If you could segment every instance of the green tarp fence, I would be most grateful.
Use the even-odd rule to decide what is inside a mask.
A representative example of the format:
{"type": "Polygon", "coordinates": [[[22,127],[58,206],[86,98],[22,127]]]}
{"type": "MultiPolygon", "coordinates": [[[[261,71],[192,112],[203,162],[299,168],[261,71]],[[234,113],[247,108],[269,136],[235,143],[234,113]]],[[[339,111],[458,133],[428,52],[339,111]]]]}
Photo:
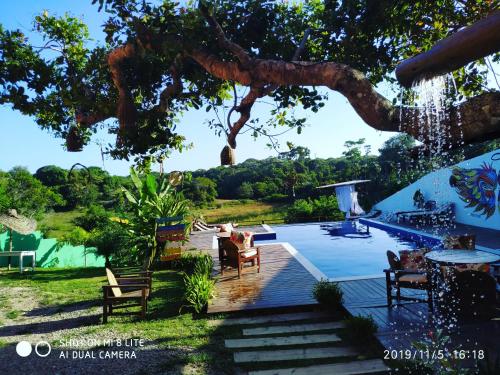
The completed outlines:
{"type": "MultiPolygon", "coordinates": [[[[103,267],[105,263],[105,259],[94,254],[94,248],[88,248],[85,250],[83,246],[72,246],[68,244],[58,244],[57,240],[53,238],[49,239],[44,239],[40,231],[29,235],[23,235],[13,232],[13,251],[36,250],[36,266],[41,268],[54,267],[103,267]]],[[[0,251],[9,251],[9,232],[4,232],[0,234],[0,251]]],[[[5,267],[8,263],[8,257],[0,257],[0,267],[5,267]]],[[[11,263],[14,266],[18,266],[18,257],[13,257],[11,263]]],[[[25,258],[24,262],[29,261],[25,258]]]]}

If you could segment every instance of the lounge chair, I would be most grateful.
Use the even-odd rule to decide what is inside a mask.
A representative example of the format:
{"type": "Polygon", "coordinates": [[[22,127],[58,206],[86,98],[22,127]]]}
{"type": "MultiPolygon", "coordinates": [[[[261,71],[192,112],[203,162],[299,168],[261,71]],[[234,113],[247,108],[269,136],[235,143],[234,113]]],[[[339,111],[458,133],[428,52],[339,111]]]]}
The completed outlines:
{"type": "Polygon", "coordinates": [[[243,265],[250,262],[253,266],[257,265],[257,272],[260,272],[260,247],[253,247],[253,234],[250,232],[239,232],[233,231],[230,238],[222,243],[224,255],[220,261],[221,263],[221,275],[224,275],[224,269],[228,266],[238,269],[238,278],[240,278],[243,271],[243,265]],[[243,235],[243,241],[241,239],[243,235]]]}
{"type": "MultiPolygon", "coordinates": [[[[430,281],[430,276],[427,270],[424,266],[418,267],[410,267],[403,264],[396,254],[391,251],[387,251],[387,256],[390,268],[384,270],[386,277],[387,303],[390,308],[394,298],[398,301],[405,300],[421,302],[427,302],[430,312],[433,308],[432,291],[432,285],[430,281]],[[415,289],[427,291],[427,299],[423,299],[414,297],[409,297],[401,296],[401,288],[415,289]],[[396,290],[396,296],[393,296],[392,291],[394,287],[396,290]]],[[[418,254],[419,260],[421,264],[425,264],[423,256],[429,249],[422,249],[409,251],[409,253],[418,254]]],[[[413,255],[414,260],[418,258],[413,255]]]]}
{"type": "Polygon", "coordinates": [[[138,314],[143,319],[145,318],[147,310],[147,303],[151,290],[151,278],[143,277],[122,277],[116,278],[112,271],[106,267],[106,272],[108,284],[103,286],[103,324],[107,323],[108,317],[113,314],[115,309],[141,306],[139,313],[127,313],[130,314],[138,314]],[[133,302],[131,304],[127,302],[133,302]]]}
{"type": "Polygon", "coordinates": [[[454,220],[454,203],[444,203],[438,205],[432,209],[428,209],[420,211],[401,213],[398,216],[398,220],[400,216],[403,220],[407,220],[410,222],[418,220],[420,222],[426,223],[433,222],[450,222],[454,220]]]}

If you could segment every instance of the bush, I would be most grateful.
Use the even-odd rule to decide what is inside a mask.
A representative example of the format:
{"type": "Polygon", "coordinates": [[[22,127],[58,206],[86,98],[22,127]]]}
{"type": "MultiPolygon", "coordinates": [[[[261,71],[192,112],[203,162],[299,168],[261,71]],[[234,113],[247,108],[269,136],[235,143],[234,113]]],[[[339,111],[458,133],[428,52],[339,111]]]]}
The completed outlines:
{"type": "Polygon", "coordinates": [[[344,329],[345,327],[344,336],[345,340],[352,344],[359,345],[364,345],[368,341],[374,337],[372,336],[376,333],[378,328],[372,317],[372,316],[365,317],[359,316],[354,316],[348,318],[344,320],[344,329]]]}
{"type": "Polygon", "coordinates": [[[337,309],[342,305],[343,293],[341,289],[338,284],[339,283],[331,282],[322,279],[316,283],[313,289],[313,295],[316,300],[327,309],[337,309]]]}
{"type": "Polygon", "coordinates": [[[84,215],[78,217],[74,219],[74,224],[88,231],[98,228],[102,228],[106,226],[109,222],[110,215],[104,208],[100,206],[92,205],[85,211],[84,215]]]}
{"type": "Polygon", "coordinates": [[[201,313],[207,305],[209,301],[213,296],[215,281],[211,279],[209,275],[205,273],[194,273],[191,275],[185,274],[184,277],[185,290],[184,297],[186,301],[189,305],[193,307],[196,313],[201,313]]]}
{"type": "Polygon", "coordinates": [[[289,207],[286,214],[285,221],[289,223],[298,222],[317,221],[324,220],[335,221],[344,220],[344,216],[339,210],[337,201],[334,196],[322,196],[317,199],[300,199],[295,201],[292,206],[289,207]]]}
{"type": "Polygon", "coordinates": [[[186,274],[191,275],[195,273],[200,273],[210,275],[212,271],[213,267],[213,261],[211,256],[207,254],[189,252],[187,253],[183,253],[180,258],[173,261],[172,263],[172,267],[185,273],[186,274]]]}
{"type": "Polygon", "coordinates": [[[194,273],[208,275],[209,277],[212,273],[213,267],[214,265],[213,260],[211,256],[207,254],[204,254],[197,257],[196,258],[194,265],[194,273]]]}
{"type": "Polygon", "coordinates": [[[282,203],[290,201],[289,200],[289,196],[285,194],[274,193],[263,198],[262,200],[266,202],[278,202],[282,203]]]}

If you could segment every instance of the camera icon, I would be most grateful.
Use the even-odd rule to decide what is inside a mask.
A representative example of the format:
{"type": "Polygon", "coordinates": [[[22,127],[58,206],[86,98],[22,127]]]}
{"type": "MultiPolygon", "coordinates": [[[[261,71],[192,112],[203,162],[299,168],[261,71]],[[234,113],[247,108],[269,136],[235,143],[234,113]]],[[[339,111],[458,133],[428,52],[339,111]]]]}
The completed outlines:
{"type": "MultiPolygon", "coordinates": [[[[50,344],[46,341],[41,341],[36,343],[34,347],[35,352],[38,356],[43,358],[48,356],[51,352],[52,349],[50,344]]],[[[26,341],[20,341],[16,346],[16,350],[17,354],[21,357],[27,357],[33,352],[33,348],[30,342],[26,341]]]]}

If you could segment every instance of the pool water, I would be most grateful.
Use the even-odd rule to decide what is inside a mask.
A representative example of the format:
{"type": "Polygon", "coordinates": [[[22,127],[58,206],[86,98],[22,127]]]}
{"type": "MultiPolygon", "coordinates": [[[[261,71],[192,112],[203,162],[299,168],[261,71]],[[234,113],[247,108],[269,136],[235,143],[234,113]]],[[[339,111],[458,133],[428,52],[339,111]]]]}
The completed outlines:
{"type": "Polygon", "coordinates": [[[288,242],[309,261],[329,278],[335,278],[371,275],[377,275],[383,276],[383,269],[388,267],[386,251],[391,250],[395,252],[406,249],[412,249],[417,247],[417,242],[410,239],[405,239],[399,234],[386,230],[367,226],[355,221],[345,222],[317,223],[282,225],[272,226],[277,235],[277,239],[269,242],[288,242]]]}

